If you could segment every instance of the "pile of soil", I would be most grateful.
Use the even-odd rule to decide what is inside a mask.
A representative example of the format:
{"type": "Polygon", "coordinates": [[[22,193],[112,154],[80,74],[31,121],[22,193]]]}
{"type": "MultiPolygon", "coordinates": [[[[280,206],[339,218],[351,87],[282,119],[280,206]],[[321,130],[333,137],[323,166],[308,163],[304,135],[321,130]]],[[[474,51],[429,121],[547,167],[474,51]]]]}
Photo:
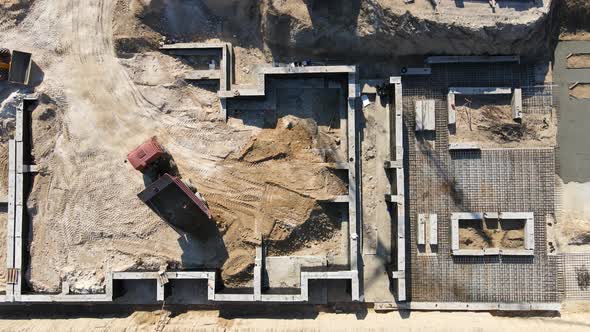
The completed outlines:
{"type": "Polygon", "coordinates": [[[254,262],[254,249],[263,239],[270,255],[288,255],[313,243],[317,254],[326,254],[339,248],[339,243],[327,240],[338,237],[340,221],[338,211],[334,205],[321,205],[316,201],[322,198],[345,194],[347,190],[344,180],[332,170],[323,165],[322,156],[317,153],[320,141],[317,124],[312,119],[299,119],[289,116],[278,120],[276,128],[262,130],[247,143],[241,150],[229,156],[222,164],[222,169],[227,170],[216,175],[226,187],[221,190],[231,193],[235,191],[238,195],[221,195],[217,189],[207,187],[209,184],[196,180],[197,187],[207,200],[216,221],[223,234],[223,239],[230,257],[222,267],[222,277],[226,285],[241,286],[251,277],[251,272],[254,262]],[[248,183],[230,181],[238,175],[248,183]]]}
{"type": "Polygon", "coordinates": [[[439,7],[448,7],[435,10],[432,1],[417,1],[409,5],[401,1],[383,0],[370,0],[346,2],[335,0],[310,1],[306,0],[261,0],[261,24],[264,43],[276,54],[294,53],[340,57],[344,54],[356,57],[425,54],[545,54],[549,51],[543,39],[548,34],[550,1],[539,1],[530,6],[516,10],[499,6],[493,15],[488,5],[482,4],[468,8],[457,8],[453,2],[438,1],[439,7]],[[458,41],[468,39],[479,40],[468,45],[458,41]]]}
{"type": "Polygon", "coordinates": [[[482,147],[488,147],[501,146],[505,147],[516,146],[522,147],[545,146],[554,146],[557,132],[555,120],[551,115],[533,114],[525,114],[520,122],[514,121],[512,117],[511,105],[485,105],[476,107],[460,106],[457,107],[457,113],[456,132],[450,136],[450,143],[457,143],[462,142],[477,143],[482,147]]]}
{"type": "Polygon", "coordinates": [[[315,57],[319,60],[329,57],[353,57],[364,60],[367,56],[384,56],[434,53],[439,54],[537,54],[549,51],[543,41],[549,27],[548,20],[551,0],[543,0],[515,11],[509,8],[498,8],[493,16],[487,3],[461,10],[459,15],[454,4],[447,9],[435,10],[430,1],[418,1],[409,5],[399,0],[373,0],[345,2],[334,0],[311,1],[305,0],[266,0],[262,1],[248,0],[206,0],[197,2],[165,0],[132,0],[131,5],[144,25],[173,41],[204,41],[218,38],[249,49],[254,48],[270,53],[274,57],[288,58],[315,57]],[[480,42],[467,45],[459,41],[471,38],[480,42]],[[398,45],[395,49],[387,45],[398,45]],[[508,30],[512,33],[502,33],[508,30]]]}
{"type": "Polygon", "coordinates": [[[459,245],[461,249],[505,248],[516,249],[520,249],[524,248],[524,223],[520,223],[506,220],[499,222],[496,220],[474,221],[460,221],[459,226],[459,245]]]}

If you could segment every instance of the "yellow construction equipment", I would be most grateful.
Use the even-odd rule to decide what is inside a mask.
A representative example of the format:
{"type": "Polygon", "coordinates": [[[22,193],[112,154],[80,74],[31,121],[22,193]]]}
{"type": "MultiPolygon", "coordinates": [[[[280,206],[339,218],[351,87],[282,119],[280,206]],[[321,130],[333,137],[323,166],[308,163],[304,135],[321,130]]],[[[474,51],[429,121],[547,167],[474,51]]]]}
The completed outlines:
{"type": "Polygon", "coordinates": [[[0,48],[0,81],[6,80],[14,83],[18,83],[27,85],[29,82],[32,60],[31,62],[31,53],[16,51],[11,52],[5,48],[0,48]]]}

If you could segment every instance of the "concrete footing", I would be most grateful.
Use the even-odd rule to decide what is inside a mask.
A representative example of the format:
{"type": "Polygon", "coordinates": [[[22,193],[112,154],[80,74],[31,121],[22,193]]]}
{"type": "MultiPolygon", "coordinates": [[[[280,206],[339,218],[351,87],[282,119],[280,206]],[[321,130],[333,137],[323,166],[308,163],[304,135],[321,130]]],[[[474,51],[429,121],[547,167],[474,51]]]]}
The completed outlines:
{"type": "Polygon", "coordinates": [[[470,212],[466,213],[451,213],[451,224],[452,254],[456,256],[474,256],[497,255],[516,255],[521,256],[534,255],[534,217],[532,212],[485,212],[470,212]],[[461,249],[459,243],[459,220],[478,222],[485,219],[510,220],[524,220],[524,249],[497,248],[471,249],[461,249]]]}
{"type": "MultiPolygon", "coordinates": [[[[292,273],[294,281],[289,284],[288,291],[277,289],[266,290],[270,265],[278,266],[292,257],[273,257],[268,262],[262,244],[256,248],[253,284],[250,290],[220,289],[218,271],[171,271],[111,272],[106,275],[104,294],[72,294],[68,284],[63,282],[61,294],[23,294],[23,246],[24,212],[26,208],[24,183],[28,173],[37,171],[37,166],[24,163],[26,143],[23,128],[29,104],[35,100],[34,96],[26,97],[16,114],[17,124],[15,139],[9,142],[8,189],[7,264],[9,279],[5,295],[0,295],[0,302],[44,303],[110,303],[120,298],[117,288],[126,283],[145,282],[153,292],[155,302],[165,302],[174,283],[181,281],[195,281],[203,298],[203,303],[250,302],[311,303],[313,297],[314,281],[325,280],[332,283],[340,279],[350,283],[350,301],[364,301],[364,290],[360,280],[366,283],[369,270],[376,271],[375,275],[386,275],[385,283],[394,282],[394,290],[386,295],[396,301],[375,303],[375,310],[461,310],[476,311],[499,310],[560,310],[559,303],[503,303],[419,302],[408,301],[406,282],[408,277],[406,259],[406,233],[410,233],[406,227],[406,200],[404,171],[402,81],[399,76],[389,78],[389,85],[394,97],[380,104],[387,105],[388,128],[385,132],[391,136],[389,156],[379,156],[378,169],[382,163],[391,183],[380,198],[386,202],[391,218],[386,220],[396,229],[387,234],[394,249],[387,248],[387,258],[378,255],[378,241],[367,237],[375,228],[365,230],[360,216],[359,195],[359,140],[356,122],[360,93],[379,94],[387,80],[369,80],[359,87],[356,66],[260,67],[255,85],[243,86],[234,84],[231,45],[226,43],[210,44],[168,44],[161,49],[176,55],[196,55],[202,52],[220,55],[220,70],[204,70],[187,73],[186,79],[220,80],[219,94],[223,118],[227,120],[227,100],[235,101],[241,97],[266,97],[267,76],[317,77],[323,75],[347,77],[346,108],[341,110],[341,128],[346,128],[346,137],[347,159],[330,167],[348,172],[348,194],[322,200],[329,203],[348,204],[341,227],[346,240],[337,256],[327,257],[294,256],[291,263],[297,266],[298,273],[292,273]],[[314,264],[323,259],[315,270],[303,269],[305,262],[314,264]],[[361,244],[367,247],[365,256],[361,256],[361,244]],[[374,240],[375,245],[365,245],[374,240]]],[[[452,213],[451,220],[452,254],[462,256],[502,255],[529,256],[534,254],[534,215],[529,212],[476,212],[472,213],[452,213]],[[525,249],[488,248],[480,250],[460,249],[458,231],[459,219],[525,219],[525,249]]],[[[417,244],[438,246],[439,222],[444,223],[436,214],[425,213],[418,216],[417,244]]],[[[455,124],[455,94],[485,94],[514,93],[508,88],[449,88],[449,124],[455,124]]],[[[470,62],[519,62],[519,57],[432,57],[427,59],[427,64],[470,62]]],[[[426,110],[421,130],[434,130],[433,102],[422,103],[418,108],[426,110]]],[[[522,101],[521,90],[513,94],[513,110],[517,110],[522,101]]],[[[412,74],[430,74],[430,68],[419,68],[412,74]]],[[[465,145],[448,147],[452,149],[471,149],[480,147],[465,145]]],[[[441,232],[441,241],[445,243],[446,236],[441,232]]]]}
{"type": "Polygon", "coordinates": [[[394,106],[393,119],[389,122],[393,124],[392,155],[392,161],[384,165],[385,167],[389,166],[395,173],[393,190],[396,192],[391,194],[386,194],[386,199],[390,202],[394,204],[394,209],[396,216],[397,229],[396,230],[396,267],[392,274],[392,278],[396,280],[397,301],[406,301],[406,259],[405,255],[406,249],[406,242],[405,235],[406,231],[405,206],[405,185],[403,163],[403,158],[404,154],[403,147],[403,121],[402,114],[403,110],[402,97],[402,84],[401,77],[397,76],[390,78],[390,83],[393,87],[394,99],[394,106]],[[391,165],[397,166],[392,169],[391,165]]]}

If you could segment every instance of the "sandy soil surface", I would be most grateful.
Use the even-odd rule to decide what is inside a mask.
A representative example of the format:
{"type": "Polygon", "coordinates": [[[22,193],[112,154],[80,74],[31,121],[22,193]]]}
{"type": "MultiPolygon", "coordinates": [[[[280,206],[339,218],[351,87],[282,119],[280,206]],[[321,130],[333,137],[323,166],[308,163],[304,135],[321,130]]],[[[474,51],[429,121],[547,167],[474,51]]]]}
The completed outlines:
{"type": "Polygon", "coordinates": [[[580,99],[590,99],[590,84],[585,83],[581,83],[576,85],[575,86],[572,90],[571,88],[569,93],[572,97],[580,99]]]}
{"type": "MultiPolygon", "coordinates": [[[[229,286],[242,286],[248,283],[254,259],[254,246],[259,240],[258,231],[275,244],[275,253],[304,251],[309,254],[326,254],[338,248],[339,228],[332,210],[316,203],[316,199],[342,194],[346,188],[341,178],[330,168],[317,163],[321,159],[315,152],[323,140],[313,121],[295,118],[286,120],[290,125],[262,130],[220,121],[218,100],[214,92],[186,84],[177,78],[188,68],[184,62],[154,51],[162,36],[144,25],[117,20],[112,15],[134,10],[118,1],[82,1],[78,2],[37,0],[20,23],[14,23],[0,35],[0,45],[34,52],[34,61],[43,69],[44,81],[37,89],[43,96],[33,115],[33,155],[43,171],[35,178],[28,204],[32,225],[29,249],[31,254],[30,267],[25,275],[36,292],[58,292],[64,280],[69,281],[72,293],[102,292],[104,275],[107,271],[156,270],[164,264],[172,268],[223,268],[223,276],[229,286]],[[176,233],[135,197],[143,188],[142,176],[125,163],[126,153],[154,134],[174,157],[183,180],[192,184],[204,195],[214,216],[218,234],[207,240],[176,233]],[[292,144],[276,146],[268,143],[286,135],[292,135],[292,144]],[[148,41],[119,42],[125,34],[148,41]],[[130,45],[136,48],[126,49],[120,45],[130,45]],[[294,236],[303,230],[306,236],[294,236]]],[[[261,62],[256,52],[241,48],[247,54],[261,62]]],[[[237,68],[244,72],[252,69],[237,68]]]]}
{"type": "MultiPolygon", "coordinates": [[[[489,313],[456,312],[452,313],[434,312],[414,312],[408,315],[403,315],[398,312],[384,313],[366,312],[334,314],[334,313],[298,311],[292,314],[263,313],[250,315],[243,311],[238,317],[231,313],[220,313],[216,311],[191,311],[178,314],[171,318],[163,331],[319,331],[347,331],[390,330],[393,325],[399,331],[526,331],[532,330],[545,331],[587,331],[590,326],[590,319],[588,315],[580,312],[580,308],[587,307],[588,303],[572,303],[566,305],[566,310],[559,317],[545,316],[527,316],[493,315],[489,313]]],[[[30,317],[26,320],[8,317],[0,322],[0,331],[81,331],[97,330],[120,331],[153,331],[163,312],[153,312],[139,311],[128,316],[87,318],[65,317],[58,316],[48,319],[30,317]]]]}
{"type": "Polygon", "coordinates": [[[487,2],[463,1],[437,1],[436,10],[430,0],[418,0],[408,5],[399,0],[377,0],[355,1],[344,7],[341,1],[268,0],[262,2],[261,26],[264,40],[274,55],[299,54],[324,56],[334,58],[353,56],[360,58],[373,55],[378,56],[407,55],[427,53],[470,54],[506,54],[513,53],[526,54],[542,54],[547,47],[538,43],[542,38],[535,40],[530,37],[548,35],[548,12],[554,2],[550,0],[527,2],[509,2],[504,6],[500,6],[493,12],[487,2]],[[463,43],[468,35],[476,38],[482,43],[463,43]],[[496,28],[500,25],[510,30],[510,34],[497,33],[496,28]]]}
{"type": "Polygon", "coordinates": [[[500,222],[496,220],[487,220],[484,222],[460,221],[459,228],[459,245],[461,249],[505,248],[517,249],[524,248],[524,222],[518,222],[505,220],[500,222]]]}
{"type": "Polygon", "coordinates": [[[570,68],[590,68],[590,54],[575,54],[567,59],[567,67],[570,68]]]}
{"type": "MultiPolygon", "coordinates": [[[[316,203],[317,198],[341,194],[345,185],[328,166],[308,166],[320,160],[314,151],[318,146],[320,132],[304,119],[284,119],[292,125],[262,130],[221,122],[216,93],[181,82],[179,78],[188,67],[183,61],[156,52],[160,42],[221,40],[236,42],[237,80],[249,81],[255,65],[271,61],[274,55],[265,42],[288,45],[308,39],[320,44],[324,38],[362,36],[356,42],[372,41],[371,49],[379,52],[386,48],[374,38],[388,35],[410,41],[415,31],[426,40],[442,40],[434,46],[444,49],[449,40],[459,40],[450,50],[479,51],[461,38],[441,38],[432,32],[434,20],[462,26],[454,32],[461,36],[486,36],[497,41],[497,45],[480,42],[486,48],[513,46],[512,41],[499,40],[482,25],[497,26],[500,19],[521,31],[510,36],[532,35],[527,24],[537,24],[548,11],[550,0],[536,1],[533,7],[521,10],[502,8],[500,18],[490,15],[487,4],[477,4],[462,13],[471,17],[461,19],[454,7],[434,12],[424,0],[408,6],[397,0],[367,2],[355,15],[353,6],[341,17],[330,10],[338,1],[324,2],[311,13],[308,3],[301,1],[264,1],[259,8],[256,1],[205,1],[197,5],[171,0],[34,0],[1,0],[0,5],[0,46],[34,52],[34,60],[43,72],[43,83],[36,89],[44,96],[33,114],[34,156],[42,171],[36,178],[27,206],[33,223],[30,238],[31,268],[26,272],[31,287],[37,292],[57,292],[62,281],[68,281],[74,293],[101,292],[105,271],[137,269],[157,270],[162,265],[179,268],[224,266],[224,276],[229,284],[243,285],[248,278],[254,257],[253,250],[259,233],[280,244],[274,248],[277,255],[286,251],[329,252],[335,246],[338,230],[331,211],[316,203]],[[193,184],[206,198],[214,215],[219,236],[211,239],[198,239],[174,232],[134,196],[143,189],[142,177],[125,162],[125,154],[152,135],[156,135],[176,159],[182,179],[193,184]],[[295,135],[293,145],[274,145],[267,143],[282,135],[295,135]],[[327,34],[316,34],[318,26],[333,23],[339,28],[326,30],[327,34]],[[284,31],[274,18],[284,18],[292,30],[284,31]],[[408,8],[429,22],[403,15],[408,8]],[[292,235],[309,226],[309,238],[292,235]],[[298,217],[286,224],[275,222],[287,215],[298,217]],[[288,211],[270,208],[275,204],[295,209],[288,211]],[[265,22],[261,16],[270,12],[277,13],[265,22]],[[307,247],[327,243],[316,251],[307,247]],[[304,184],[292,178],[310,178],[304,184]]],[[[544,143],[553,140],[552,119],[530,117],[508,135],[502,128],[490,139],[505,146],[544,143]]],[[[413,43],[395,49],[416,51],[426,46],[413,43]]],[[[505,112],[495,112],[495,120],[507,125],[505,112]]],[[[479,121],[488,131],[494,123],[479,121]]],[[[349,43],[334,43],[347,48],[349,43]]]]}
{"type": "Polygon", "coordinates": [[[456,115],[457,119],[456,124],[456,133],[449,137],[450,143],[468,142],[473,143],[477,143],[482,147],[526,147],[555,146],[556,142],[557,127],[556,118],[550,115],[530,114],[524,114],[521,123],[515,122],[512,118],[511,105],[486,105],[464,106],[457,106],[456,115]]]}
{"type": "Polygon", "coordinates": [[[560,183],[561,193],[562,199],[560,203],[560,210],[557,216],[555,224],[554,237],[558,250],[562,252],[590,252],[590,202],[587,197],[590,197],[590,183],[582,183],[570,182],[566,184],[560,183]]]}

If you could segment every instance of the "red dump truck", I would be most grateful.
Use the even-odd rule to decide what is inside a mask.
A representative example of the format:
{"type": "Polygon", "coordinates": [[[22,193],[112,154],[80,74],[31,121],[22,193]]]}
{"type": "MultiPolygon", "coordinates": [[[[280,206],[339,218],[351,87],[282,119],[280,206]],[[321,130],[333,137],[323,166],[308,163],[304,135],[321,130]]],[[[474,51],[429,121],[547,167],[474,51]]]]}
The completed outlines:
{"type": "Polygon", "coordinates": [[[156,137],[152,137],[127,155],[128,160],[133,167],[143,173],[157,178],[151,178],[146,187],[138,196],[141,200],[170,225],[188,233],[198,233],[201,225],[211,219],[211,215],[203,199],[196,194],[177,176],[170,175],[171,156],[166,151],[158,142],[156,137]]]}
{"type": "Polygon", "coordinates": [[[135,169],[143,172],[150,166],[157,162],[161,159],[165,157],[166,153],[155,137],[153,137],[148,140],[132,151],[127,155],[128,160],[135,169]]]}

